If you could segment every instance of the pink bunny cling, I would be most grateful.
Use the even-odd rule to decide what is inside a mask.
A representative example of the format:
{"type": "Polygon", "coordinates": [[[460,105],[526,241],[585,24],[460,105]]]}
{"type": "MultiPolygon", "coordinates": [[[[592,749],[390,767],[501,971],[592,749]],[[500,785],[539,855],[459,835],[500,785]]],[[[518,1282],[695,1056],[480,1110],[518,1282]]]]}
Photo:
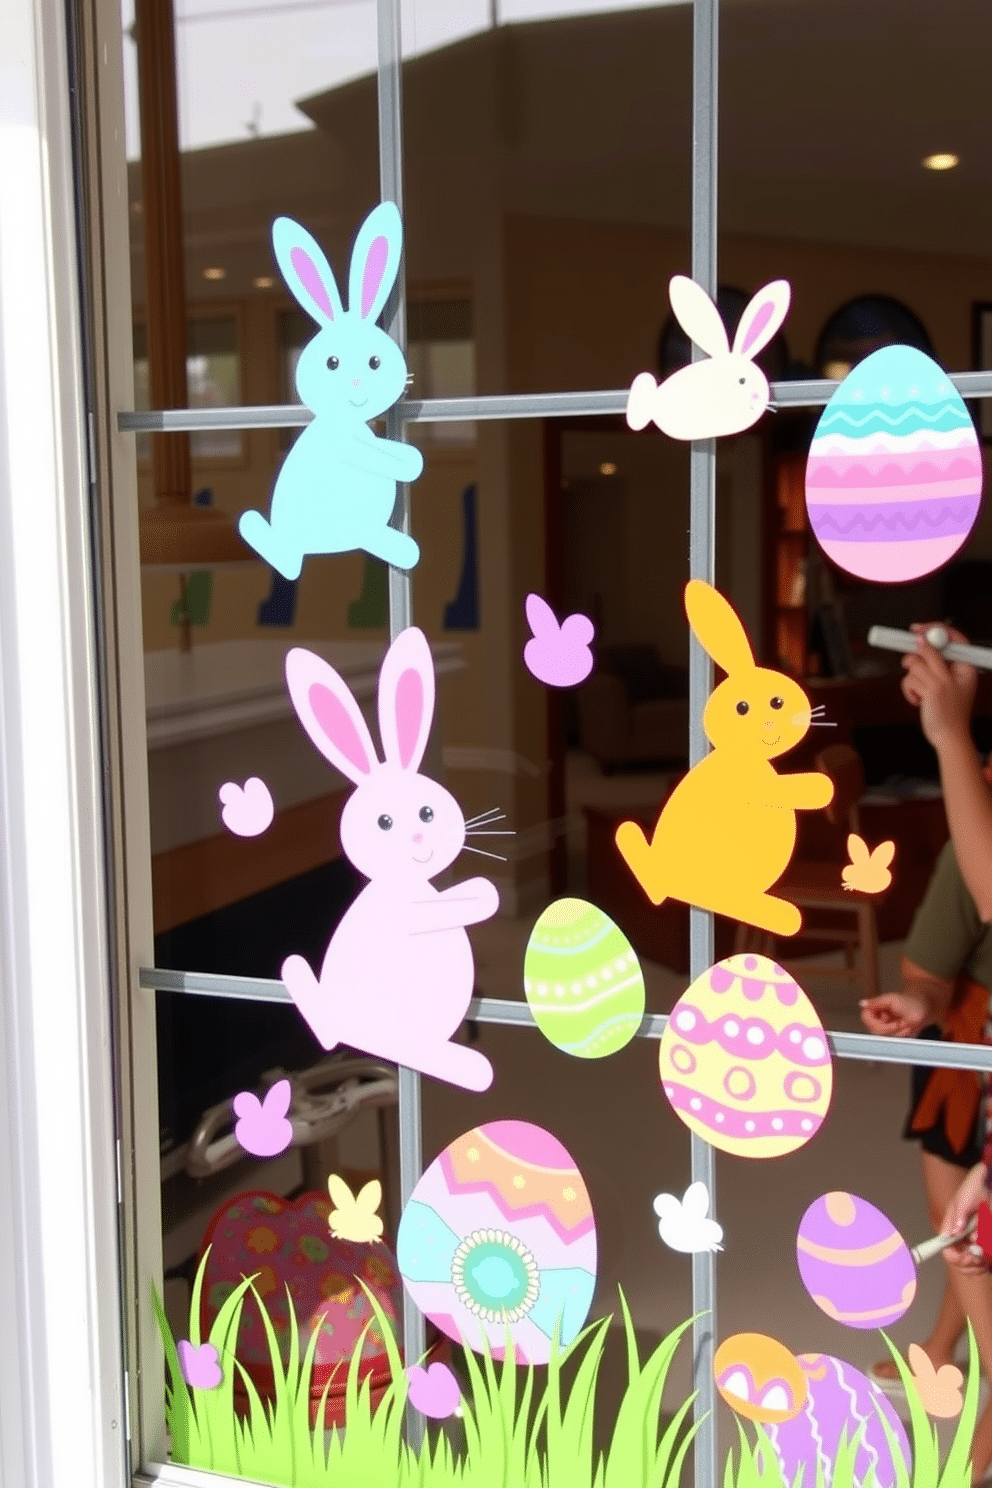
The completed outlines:
{"type": "Polygon", "coordinates": [[[754,425],[769,406],[770,384],[754,360],[773,339],[788,313],[792,290],[785,280],[774,281],[758,291],[744,309],[731,346],[718,308],[700,286],[686,276],[676,275],[670,280],[669,293],[673,313],[684,331],[708,357],[680,369],[658,385],[650,372],[639,373],[629,391],[626,415],[629,427],[641,431],[650,421],[671,438],[688,441],[738,434],[754,425]]]}
{"type": "Polygon", "coordinates": [[[465,927],[494,916],[500,900],[495,885],[483,878],[469,879],[439,892],[430,881],[456,860],[466,841],[462,810],[448,791],[418,771],[427,743],[435,706],[435,677],[430,648],[421,630],[410,627],[397,637],[383,660],[379,677],[378,716],[385,761],[380,763],[362,712],[345,682],[331,666],[308,650],[294,647],[286,657],[287,687],[300,721],[316,748],[356,786],[343,809],[340,826],[342,848],[350,861],[369,881],[336,928],[317,978],[305,958],[294,954],[283,963],[282,978],[294,1003],[325,1050],[343,1044],[474,1091],[486,1090],[494,1077],[491,1064],[480,1051],[451,1041],[465,1015],[474,987],[474,959],[465,927]]]}

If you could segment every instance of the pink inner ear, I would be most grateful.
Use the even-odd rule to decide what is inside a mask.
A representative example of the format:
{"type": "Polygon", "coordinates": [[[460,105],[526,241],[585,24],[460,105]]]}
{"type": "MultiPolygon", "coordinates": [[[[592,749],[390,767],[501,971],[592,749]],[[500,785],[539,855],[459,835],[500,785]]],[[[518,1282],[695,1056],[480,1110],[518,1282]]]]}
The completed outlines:
{"type": "Polygon", "coordinates": [[[740,349],[742,353],[748,350],[766,327],[774,312],[774,303],[769,300],[760,306],[749,326],[745,339],[740,349]]]}
{"type": "Polygon", "coordinates": [[[302,247],[294,246],[290,253],[290,261],[302,285],[316,305],[323,311],[328,320],[334,320],[333,310],[327,290],[321,278],[319,271],[311,258],[302,247]]]}
{"type": "Polygon", "coordinates": [[[348,711],[338,697],[327,687],[314,683],[309,689],[308,698],[311,709],[322,731],[344,757],[360,772],[368,773],[371,767],[364,744],[348,711]]]}
{"type": "Polygon", "coordinates": [[[361,314],[363,318],[367,316],[380,289],[388,258],[388,242],[384,236],[378,236],[373,241],[369,249],[364,268],[361,303],[361,314]]]}
{"type": "Polygon", "coordinates": [[[416,670],[406,670],[400,676],[395,693],[395,714],[397,738],[401,764],[403,768],[408,767],[413,758],[417,746],[424,705],[424,691],[422,679],[416,670]]]}

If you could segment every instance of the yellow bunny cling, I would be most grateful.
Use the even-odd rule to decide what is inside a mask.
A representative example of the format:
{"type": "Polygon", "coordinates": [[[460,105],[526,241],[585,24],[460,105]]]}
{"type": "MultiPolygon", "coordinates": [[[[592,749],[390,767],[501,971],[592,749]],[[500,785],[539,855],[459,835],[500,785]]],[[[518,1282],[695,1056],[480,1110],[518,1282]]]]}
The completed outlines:
{"type": "Polygon", "coordinates": [[[615,835],[618,848],[638,882],[656,906],[670,897],[780,935],[794,935],[802,925],[797,906],[768,892],[788,867],[796,842],[796,810],[817,810],[829,804],[834,793],[831,779],[821,772],[778,774],[771,762],[797,745],[809,731],[812,715],[809,700],[796,681],[779,672],[757,666],[745,631],[733,608],[716,589],[700,580],[690,580],[685,591],[685,610],[696,637],[727,676],[711,693],[703,712],[703,726],[713,750],[684,777],[663,807],[650,842],[637,822],[622,822],[615,835]]]}

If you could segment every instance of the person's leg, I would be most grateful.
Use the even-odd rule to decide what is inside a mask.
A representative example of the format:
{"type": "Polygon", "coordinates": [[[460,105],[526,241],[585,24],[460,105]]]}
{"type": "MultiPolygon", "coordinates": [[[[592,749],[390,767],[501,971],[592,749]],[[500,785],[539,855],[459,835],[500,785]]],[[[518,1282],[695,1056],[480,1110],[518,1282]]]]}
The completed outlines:
{"type": "MultiPolygon", "coordinates": [[[[950,1283],[963,1316],[969,1320],[974,1331],[982,1373],[992,1378],[992,1276],[988,1273],[966,1274],[947,1264],[950,1283]]],[[[923,1155],[929,1201],[936,1204],[941,1218],[960,1184],[961,1170],[930,1154],[923,1155]]],[[[981,1479],[992,1463],[992,1399],[977,1422],[972,1444],[973,1482],[981,1479]]]]}
{"type": "MultiPolygon", "coordinates": [[[[946,1281],[938,1314],[928,1337],[920,1344],[936,1368],[953,1361],[957,1345],[965,1329],[965,1315],[949,1276],[946,1281]]],[[[966,1170],[921,1149],[922,1172],[930,1219],[934,1233],[938,1232],[949,1200],[943,1197],[947,1193],[954,1194],[966,1170]]],[[[889,1357],[873,1366],[873,1374],[895,1382],[899,1377],[894,1361],[889,1357]]]]}

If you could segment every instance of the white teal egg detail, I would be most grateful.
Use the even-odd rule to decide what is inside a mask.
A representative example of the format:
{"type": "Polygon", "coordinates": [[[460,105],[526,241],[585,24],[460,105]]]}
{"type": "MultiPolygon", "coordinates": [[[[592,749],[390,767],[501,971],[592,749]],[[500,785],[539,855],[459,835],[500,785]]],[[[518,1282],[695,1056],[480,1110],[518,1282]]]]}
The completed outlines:
{"type": "Polygon", "coordinates": [[[636,954],[623,932],[601,909],[582,899],[569,897],[556,900],[541,913],[529,938],[524,961],[524,991],[537,1027],[557,1050],[581,1058],[602,1058],[617,1052],[633,1039],[645,1014],[645,990],[643,976],[636,954]]]}
{"type": "Polygon", "coordinates": [[[977,519],[981,503],[983,479],[982,453],[975,428],[964,402],[941,368],[920,350],[902,345],[883,347],[857,364],[834,392],[817,425],[807,461],[806,498],[811,528],[826,555],[843,570],[867,580],[894,583],[917,579],[944,566],[964,545],[977,519]]]}

